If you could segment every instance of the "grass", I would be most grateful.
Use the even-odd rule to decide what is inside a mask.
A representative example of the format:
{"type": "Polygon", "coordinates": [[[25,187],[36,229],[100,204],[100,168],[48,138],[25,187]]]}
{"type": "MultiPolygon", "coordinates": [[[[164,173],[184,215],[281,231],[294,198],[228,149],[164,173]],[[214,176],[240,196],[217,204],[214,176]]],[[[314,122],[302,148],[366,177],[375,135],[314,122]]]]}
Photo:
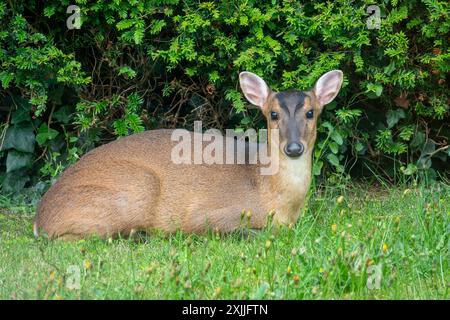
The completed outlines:
{"type": "Polygon", "coordinates": [[[367,190],[355,187],[350,190],[326,188],[314,194],[295,227],[275,231],[269,228],[248,237],[238,233],[222,236],[214,234],[200,235],[175,234],[168,236],[157,234],[110,241],[92,239],[75,242],[49,241],[45,239],[34,239],[32,232],[33,207],[15,206],[6,198],[0,199],[1,210],[0,217],[0,299],[246,299],[250,298],[263,299],[450,299],[450,186],[438,185],[431,188],[367,190]]]}

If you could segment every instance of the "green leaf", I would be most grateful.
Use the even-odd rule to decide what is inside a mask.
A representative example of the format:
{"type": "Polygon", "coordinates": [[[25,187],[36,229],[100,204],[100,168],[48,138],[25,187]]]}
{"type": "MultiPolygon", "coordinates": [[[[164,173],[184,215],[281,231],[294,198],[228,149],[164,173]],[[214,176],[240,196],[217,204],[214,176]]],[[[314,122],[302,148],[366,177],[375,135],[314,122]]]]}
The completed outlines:
{"type": "Polygon", "coordinates": [[[63,106],[57,110],[53,115],[56,120],[64,124],[65,124],[69,123],[72,113],[69,106],[63,106]]]}
{"type": "Polygon", "coordinates": [[[14,78],[14,73],[5,71],[4,71],[0,73],[0,81],[2,85],[3,88],[6,89],[8,88],[10,83],[14,78]]]}
{"type": "Polygon", "coordinates": [[[426,137],[424,133],[420,131],[416,133],[412,141],[411,142],[411,146],[417,148],[421,146],[425,143],[425,139],[426,137]]]}
{"type": "Polygon", "coordinates": [[[316,176],[320,175],[323,165],[323,161],[318,161],[314,164],[313,169],[313,174],[316,176]]]}
{"type": "Polygon", "coordinates": [[[430,157],[428,156],[423,156],[425,157],[420,157],[417,162],[417,165],[419,169],[425,170],[431,168],[432,164],[432,161],[430,157]]]}
{"type": "Polygon", "coordinates": [[[334,130],[331,134],[331,139],[335,141],[338,145],[342,145],[343,143],[343,139],[340,133],[336,130],[334,130]]]}
{"type": "Polygon", "coordinates": [[[22,170],[18,170],[20,171],[15,171],[9,172],[6,174],[4,179],[2,183],[2,191],[5,193],[16,193],[22,190],[26,183],[30,180],[29,176],[25,174],[22,170]]]}
{"type": "Polygon", "coordinates": [[[433,153],[436,149],[436,144],[432,139],[428,139],[424,145],[422,151],[422,156],[429,155],[433,153]]]}
{"type": "Polygon", "coordinates": [[[126,136],[128,133],[128,129],[126,123],[127,122],[123,119],[118,119],[114,121],[113,125],[114,129],[114,133],[118,136],[126,136]]]}
{"type": "Polygon", "coordinates": [[[139,28],[135,30],[133,35],[135,44],[141,44],[144,37],[144,30],[143,28],[139,28]]]}
{"type": "Polygon", "coordinates": [[[31,121],[30,108],[23,107],[19,106],[17,110],[13,112],[11,122],[13,124],[18,124],[24,122],[29,122],[31,121]]]}
{"type": "Polygon", "coordinates": [[[328,161],[335,167],[339,167],[340,165],[339,160],[335,154],[328,154],[327,157],[328,161]]]}
{"type": "Polygon", "coordinates": [[[406,175],[412,175],[417,172],[417,166],[411,163],[410,162],[407,166],[407,168],[402,172],[406,175]]]}
{"type": "Polygon", "coordinates": [[[25,168],[29,168],[32,164],[33,158],[33,154],[31,153],[26,153],[14,150],[10,150],[8,153],[6,163],[6,168],[7,168],[6,172],[10,172],[21,169],[25,168]]]}
{"type": "Polygon", "coordinates": [[[374,94],[376,97],[380,97],[383,91],[383,86],[380,84],[372,83],[368,83],[366,87],[369,94],[368,96],[371,97],[370,94],[374,94]]]}
{"type": "Polygon", "coordinates": [[[119,75],[125,75],[126,77],[131,79],[135,77],[136,75],[136,71],[134,71],[131,67],[127,66],[122,66],[119,70],[119,75]]]}
{"type": "Polygon", "coordinates": [[[57,135],[58,137],[59,132],[56,130],[48,127],[46,123],[43,123],[39,128],[38,133],[36,137],[36,141],[37,141],[39,145],[43,145],[46,141],[54,139],[57,135]]]}
{"type": "Polygon", "coordinates": [[[405,113],[403,109],[398,109],[394,110],[389,110],[386,115],[387,119],[388,128],[391,128],[396,125],[399,121],[401,119],[405,118],[405,113]]]}
{"type": "Polygon", "coordinates": [[[150,30],[150,34],[154,35],[159,33],[166,24],[167,23],[163,20],[154,20],[152,23],[150,30]]]}
{"type": "Polygon", "coordinates": [[[359,153],[360,152],[364,149],[364,145],[360,142],[358,142],[360,141],[356,142],[355,146],[355,150],[359,153]]]}
{"type": "Polygon", "coordinates": [[[22,124],[15,124],[9,127],[6,132],[4,143],[1,150],[15,149],[19,151],[33,153],[35,144],[35,136],[33,128],[30,123],[26,125],[22,124]]]}
{"type": "Polygon", "coordinates": [[[56,12],[56,8],[55,6],[51,6],[49,7],[45,7],[44,10],[44,16],[48,18],[52,17],[55,13],[56,12]]]}
{"type": "Polygon", "coordinates": [[[385,74],[390,75],[395,69],[395,62],[391,62],[389,65],[384,68],[384,73],[387,73],[385,74]]]}
{"type": "Polygon", "coordinates": [[[128,29],[129,28],[135,24],[135,20],[131,19],[126,19],[122,20],[116,24],[117,29],[120,30],[128,29]]]}
{"type": "Polygon", "coordinates": [[[247,116],[246,116],[242,118],[240,122],[242,125],[247,125],[251,123],[251,118],[247,116]]]}
{"type": "Polygon", "coordinates": [[[339,147],[337,143],[335,142],[331,142],[329,145],[331,151],[335,154],[337,154],[339,149],[339,147]]]}

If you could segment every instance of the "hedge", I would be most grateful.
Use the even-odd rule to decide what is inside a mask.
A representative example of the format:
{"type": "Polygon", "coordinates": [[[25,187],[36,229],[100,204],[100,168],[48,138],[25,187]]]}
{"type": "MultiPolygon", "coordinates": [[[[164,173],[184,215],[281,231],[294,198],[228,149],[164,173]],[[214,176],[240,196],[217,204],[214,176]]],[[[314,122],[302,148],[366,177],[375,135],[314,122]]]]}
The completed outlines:
{"type": "Polygon", "coordinates": [[[276,91],[291,88],[307,90],[322,73],[339,67],[345,74],[344,86],[336,101],[327,107],[320,120],[318,142],[315,154],[314,174],[329,179],[338,176],[368,177],[390,182],[445,177],[449,168],[447,159],[450,155],[449,136],[450,4],[445,0],[381,0],[376,4],[380,10],[380,29],[367,26],[372,14],[367,10],[372,1],[302,1],[286,0],[259,1],[245,0],[223,1],[175,0],[121,1],[52,0],[43,2],[17,0],[0,3],[0,49],[1,178],[2,192],[9,194],[31,189],[41,192],[69,165],[91,148],[114,139],[148,129],[182,127],[191,128],[194,120],[203,120],[203,127],[247,129],[263,127],[264,123],[259,111],[249,108],[238,88],[238,73],[246,69],[263,77],[276,91]],[[77,23],[68,7],[74,4],[81,9],[81,24],[77,23]],[[66,21],[75,22],[75,28],[69,29],[66,21]]]}

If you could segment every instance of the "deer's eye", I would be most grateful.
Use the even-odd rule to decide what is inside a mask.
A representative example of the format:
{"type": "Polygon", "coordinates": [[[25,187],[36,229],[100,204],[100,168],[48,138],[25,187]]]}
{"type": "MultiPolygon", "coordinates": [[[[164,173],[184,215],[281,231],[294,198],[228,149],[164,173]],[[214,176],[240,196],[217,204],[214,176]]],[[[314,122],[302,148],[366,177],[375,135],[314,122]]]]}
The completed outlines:
{"type": "Polygon", "coordinates": [[[308,119],[312,119],[314,115],[314,114],[313,110],[309,110],[306,114],[306,116],[308,119]]]}
{"type": "Polygon", "coordinates": [[[271,115],[271,119],[274,120],[278,120],[278,113],[277,112],[273,112],[272,110],[271,115]]]}

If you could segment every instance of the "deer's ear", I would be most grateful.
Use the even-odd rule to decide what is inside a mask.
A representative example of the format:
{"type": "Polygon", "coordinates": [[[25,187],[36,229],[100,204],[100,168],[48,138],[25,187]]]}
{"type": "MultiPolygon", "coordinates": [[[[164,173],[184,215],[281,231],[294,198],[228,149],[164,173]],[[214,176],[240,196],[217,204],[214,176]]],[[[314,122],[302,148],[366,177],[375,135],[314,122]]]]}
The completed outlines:
{"type": "Polygon", "coordinates": [[[316,83],[314,90],[316,96],[320,107],[322,107],[327,104],[334,100],[338,93],[341,87],[343,80],[343,72],[339,70],[332,70],[322,75],[316,83]]]}
{"type": "Polygon", "coordinates": [[[247,100],[254,105],[259,106],[257,107],[263,108],[267,100],[270,93],[270,89],[269,88],[263,79],[256,75],[250,72],[244,71],[239,74],[240,85],[243,92],[247,100]]]}

